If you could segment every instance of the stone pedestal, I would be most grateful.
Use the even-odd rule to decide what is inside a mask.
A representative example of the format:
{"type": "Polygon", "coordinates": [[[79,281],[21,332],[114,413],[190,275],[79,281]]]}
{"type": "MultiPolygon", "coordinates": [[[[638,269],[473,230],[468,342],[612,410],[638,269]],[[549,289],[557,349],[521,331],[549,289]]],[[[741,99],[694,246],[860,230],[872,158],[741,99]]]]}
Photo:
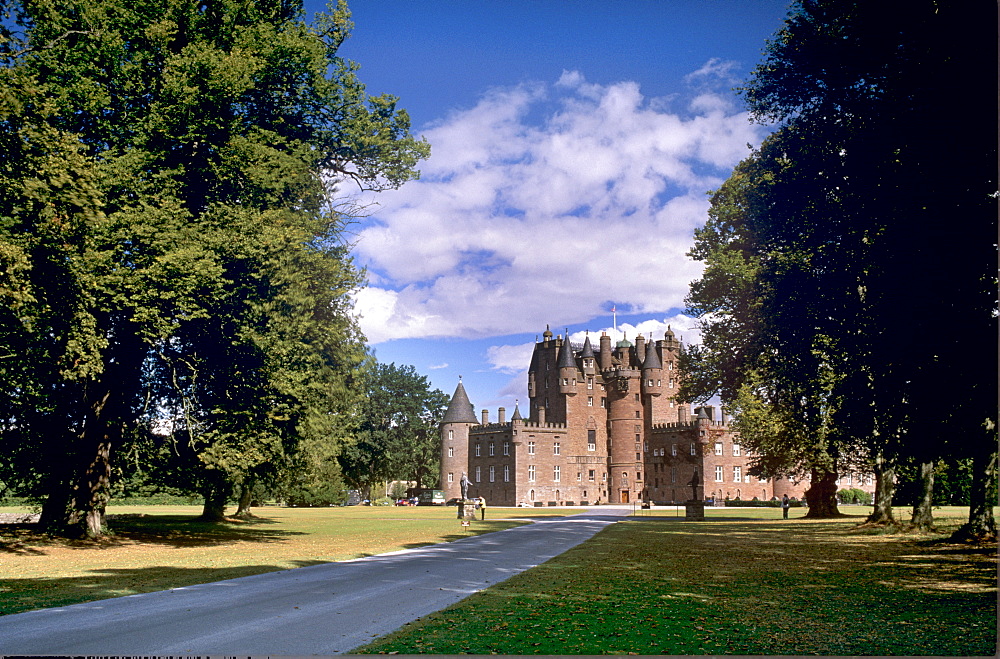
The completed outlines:
{"type": "Polygon", "coordinates": [[[474,519],[476,515],[475,501],[470,500],[458,501],[458,519],[465,521],[474,519]]]}
{"type": "Polygon", "coordinates": [[[685,502],[685,520],[702,521],[705,519],[704,511],[705,505],[703,500],[691,500],[685,502]]]}

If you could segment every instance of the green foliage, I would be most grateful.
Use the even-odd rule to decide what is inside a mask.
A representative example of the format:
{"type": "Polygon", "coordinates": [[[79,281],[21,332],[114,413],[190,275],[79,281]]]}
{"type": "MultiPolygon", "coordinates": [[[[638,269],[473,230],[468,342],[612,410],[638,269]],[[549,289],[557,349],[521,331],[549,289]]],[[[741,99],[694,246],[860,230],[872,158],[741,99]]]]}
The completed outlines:
{"type": "MultiPolygon", "coordinates": [[[[700,400],[718,392],[731,406],[745,444],[760,456],[758,471],[776,476],[796,469],[813,472],[813,484],[825,483],[823,500],[833,496],[835,474],[865,461],[977,456],[979,492],[990,491],[996,460],[996,381],[983,375],[968,354],[996,355],[996,138],[996,102],[995,94],[978,89],[957,135],[939,121],[968,90],[958,80],[983,62],[973,43],[995,42],[996,6],[919,1],[903,10],[886,4],[840,0],[797,2],[743,91],[752,113],[760,121],[780,121],[780,126],[713,195],[709,222],[697,234],[692,256],[707,264],[702,279],[692,285],[687,307],[702,319],[704,344],[684,358],[692,376],[681,395],[700,400]],[[942,400],[941,383],[949,383],[948,401],[942,400]],[[939,331],[941,322],[962,331],[939,331]]],[[[973,507],[987,529],[989,510],[982,493],[973,507]]]]}
{"type": "Polygon", "coordinates": [[[451,399],[437,388],[432,390],[426,376],[419,375],[412,366],[372,362],[367,372],[364,386],[366,394],[358,415],[358,424],[355,432],[356,440],[341,453],[340,462],[345,476],[352,485],[361,489],[369,488],[375,482],[392,480],[415,481],[418,487],[436,487],[439,479],[440,444],[436,428],[451,399]]]}
{"type": "Polygon", "coordinates": [[[838,490],[837,495],[841,503],[855,505],[869,505],[871,502],[871,495],[863,490],[856,488],[845,488],[838,490]]]}
{"type": "Polygon", "coordinates": [[[113,455],[164,465],[163,446],[170,444],[171,461],[218,506],[235,484],[250,478],[274,480],[295,461],[301,441],[330,444],[327,455],[346,439],[359,396],[357,373],[365,352],[349,297],[363,282],[342,239],[351,210],[333,202],[338,187],[349,183],[371,190],[389,189],[417,176],[415,164],[428,154],[428,144],[409,135],[409,119],[390,96],[367,97],[355,65],[336,54],[352,26],[343,1],[311,26],[303,23],[301,2],[226,0],[210,5],[165,0],[75,0],[41,4],[12,0],[0,36],[0,353],[0,373],[11,393],[0,406],[2,414],[0,479],[49,499],[42,518],[53,527],[97,520],[108,495],[113,455]],[[143,427],[168,422],[174,427],[168,442],[150,437],[143,427]]]}

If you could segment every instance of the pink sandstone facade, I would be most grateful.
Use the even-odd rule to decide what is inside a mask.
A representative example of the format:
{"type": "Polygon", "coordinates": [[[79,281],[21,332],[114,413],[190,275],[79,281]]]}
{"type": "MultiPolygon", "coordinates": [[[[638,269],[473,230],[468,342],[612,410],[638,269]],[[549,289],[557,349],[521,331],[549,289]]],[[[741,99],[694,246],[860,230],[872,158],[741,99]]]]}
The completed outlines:
{"type": "MultiPolygon", "coordinates": [[[[707,500],[743,499],[802,498],[808,483],[758,478],[748,474],[751,458],[729,427],[726,414],[706,405],[689,412],[689,406],[676,400],[681,374],[676,366],[682,345],[668,328],[663,340],[649,340],[639,335],[634,345],[625,339],[612,348],[610,337],[603,333],[596,351],[588,338],[579,349],[547,329],[535,346],[528,373],[529,415],[523,418],[517,406],[508,421],[504,407],[492,423],[485,409],[478,419],[460,381],[441,425],[441,485],[447,499],[460,496],[460,479],[465,472],[470,482],[469,496],[484,496],[490,506],[589,505],[597,503],[681,503],[691,498],[695,473],[707,500]]],[[[872,474],[843,474],[839,486],[874,492],[872,474]]]]}

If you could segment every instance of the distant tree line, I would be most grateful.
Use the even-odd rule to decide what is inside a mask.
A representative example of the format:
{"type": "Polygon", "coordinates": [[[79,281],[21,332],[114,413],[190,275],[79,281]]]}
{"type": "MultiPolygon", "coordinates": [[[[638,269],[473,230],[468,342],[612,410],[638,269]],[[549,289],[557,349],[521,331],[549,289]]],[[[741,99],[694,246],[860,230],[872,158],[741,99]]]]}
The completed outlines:
{"type": "Polygon", "coordinates": [[[203,495],[207,518],[218,519],[232,496],[247,502],[260,487],[300,490],[339,476],[341,450],[353,440],[373,367],[352,311],[351,295],[363,282],[363,273],[353,264],[345,234],[353,209],[335,203],[337,185],[345,181],[378,192],[417,177],[416,163],[429,154],[428,144],[409,135],[409,118],[392,96],[368,96],[354,65],[336,54],[353,26],[343,1],[307,25],[300,2],[285,0],[65,0],[42,2],[0,1],[0,379],[5,385],[0,404],[0,477],[6,491],[29,495],[42,503],[41,524],[52,532],[100,535],[113,481],[139,489],[154,484],[203,495]]]}
{"type": "Polygon", "coordinates": [[[741,91],[755,119],[778,127],[711,196],[710,220],[696,234],[692,257],[705,263],[704,275],[691,286],[688,311],[702,319],[703,343],[687,352],[685,395],[696,401],[718,394],[731,409],[744,444],[758,454],[755,470],[759,475],[810,477],[809,516],[836,516],[836,480],[845,471],[874,470],[878,485],[872,523],[895,523],[892,506],[897,478],[908,474],[904,498],[914,505],[911,523],[930,527],[936,480],[952,493],[964,490],[972,509],[961,537],[995,537],[997,450],[997,3],[988,2],[802,0],[794,4],[782,29],[768,43],[765,57],[741,91]]]}

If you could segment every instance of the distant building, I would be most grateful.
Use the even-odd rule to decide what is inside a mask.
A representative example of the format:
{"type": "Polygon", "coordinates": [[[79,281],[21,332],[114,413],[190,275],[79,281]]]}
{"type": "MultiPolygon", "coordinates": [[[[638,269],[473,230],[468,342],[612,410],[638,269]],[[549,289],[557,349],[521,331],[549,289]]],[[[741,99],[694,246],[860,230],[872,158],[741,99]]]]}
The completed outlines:
{"type": "MultiPolygon", "coordinates": [[[[509,421],[502,407],[494,423],[485,409],[477,419],[461,380],[440,426],[442,443],[441,486],[447,498],[459,497],[462,473],[469,475],[469,496],[484,496],[490,505],[582,505],[638,502],[679,503],[691,498],[691,482],[696,473],[706,499],[769,499],[785,495],[801,498],[809,483],[749,476],[750,457],[729,428],[727,414],[710,406],[697,407],[692,415],[687,404],[676,401],[681,376],[677,363],[682,344],[668,328],[663,340],[649,341],[638,335],[634,345],[625,339],[614,346],[604,332],[595,351],[588,336],[579,348],[547,329],[535,346],[528,371],[529,415],[524,419],[516,405],[509,421]]],[[[874,492],[872,476],[853,474],[842,477],[840,486],[874,492]]]]}

